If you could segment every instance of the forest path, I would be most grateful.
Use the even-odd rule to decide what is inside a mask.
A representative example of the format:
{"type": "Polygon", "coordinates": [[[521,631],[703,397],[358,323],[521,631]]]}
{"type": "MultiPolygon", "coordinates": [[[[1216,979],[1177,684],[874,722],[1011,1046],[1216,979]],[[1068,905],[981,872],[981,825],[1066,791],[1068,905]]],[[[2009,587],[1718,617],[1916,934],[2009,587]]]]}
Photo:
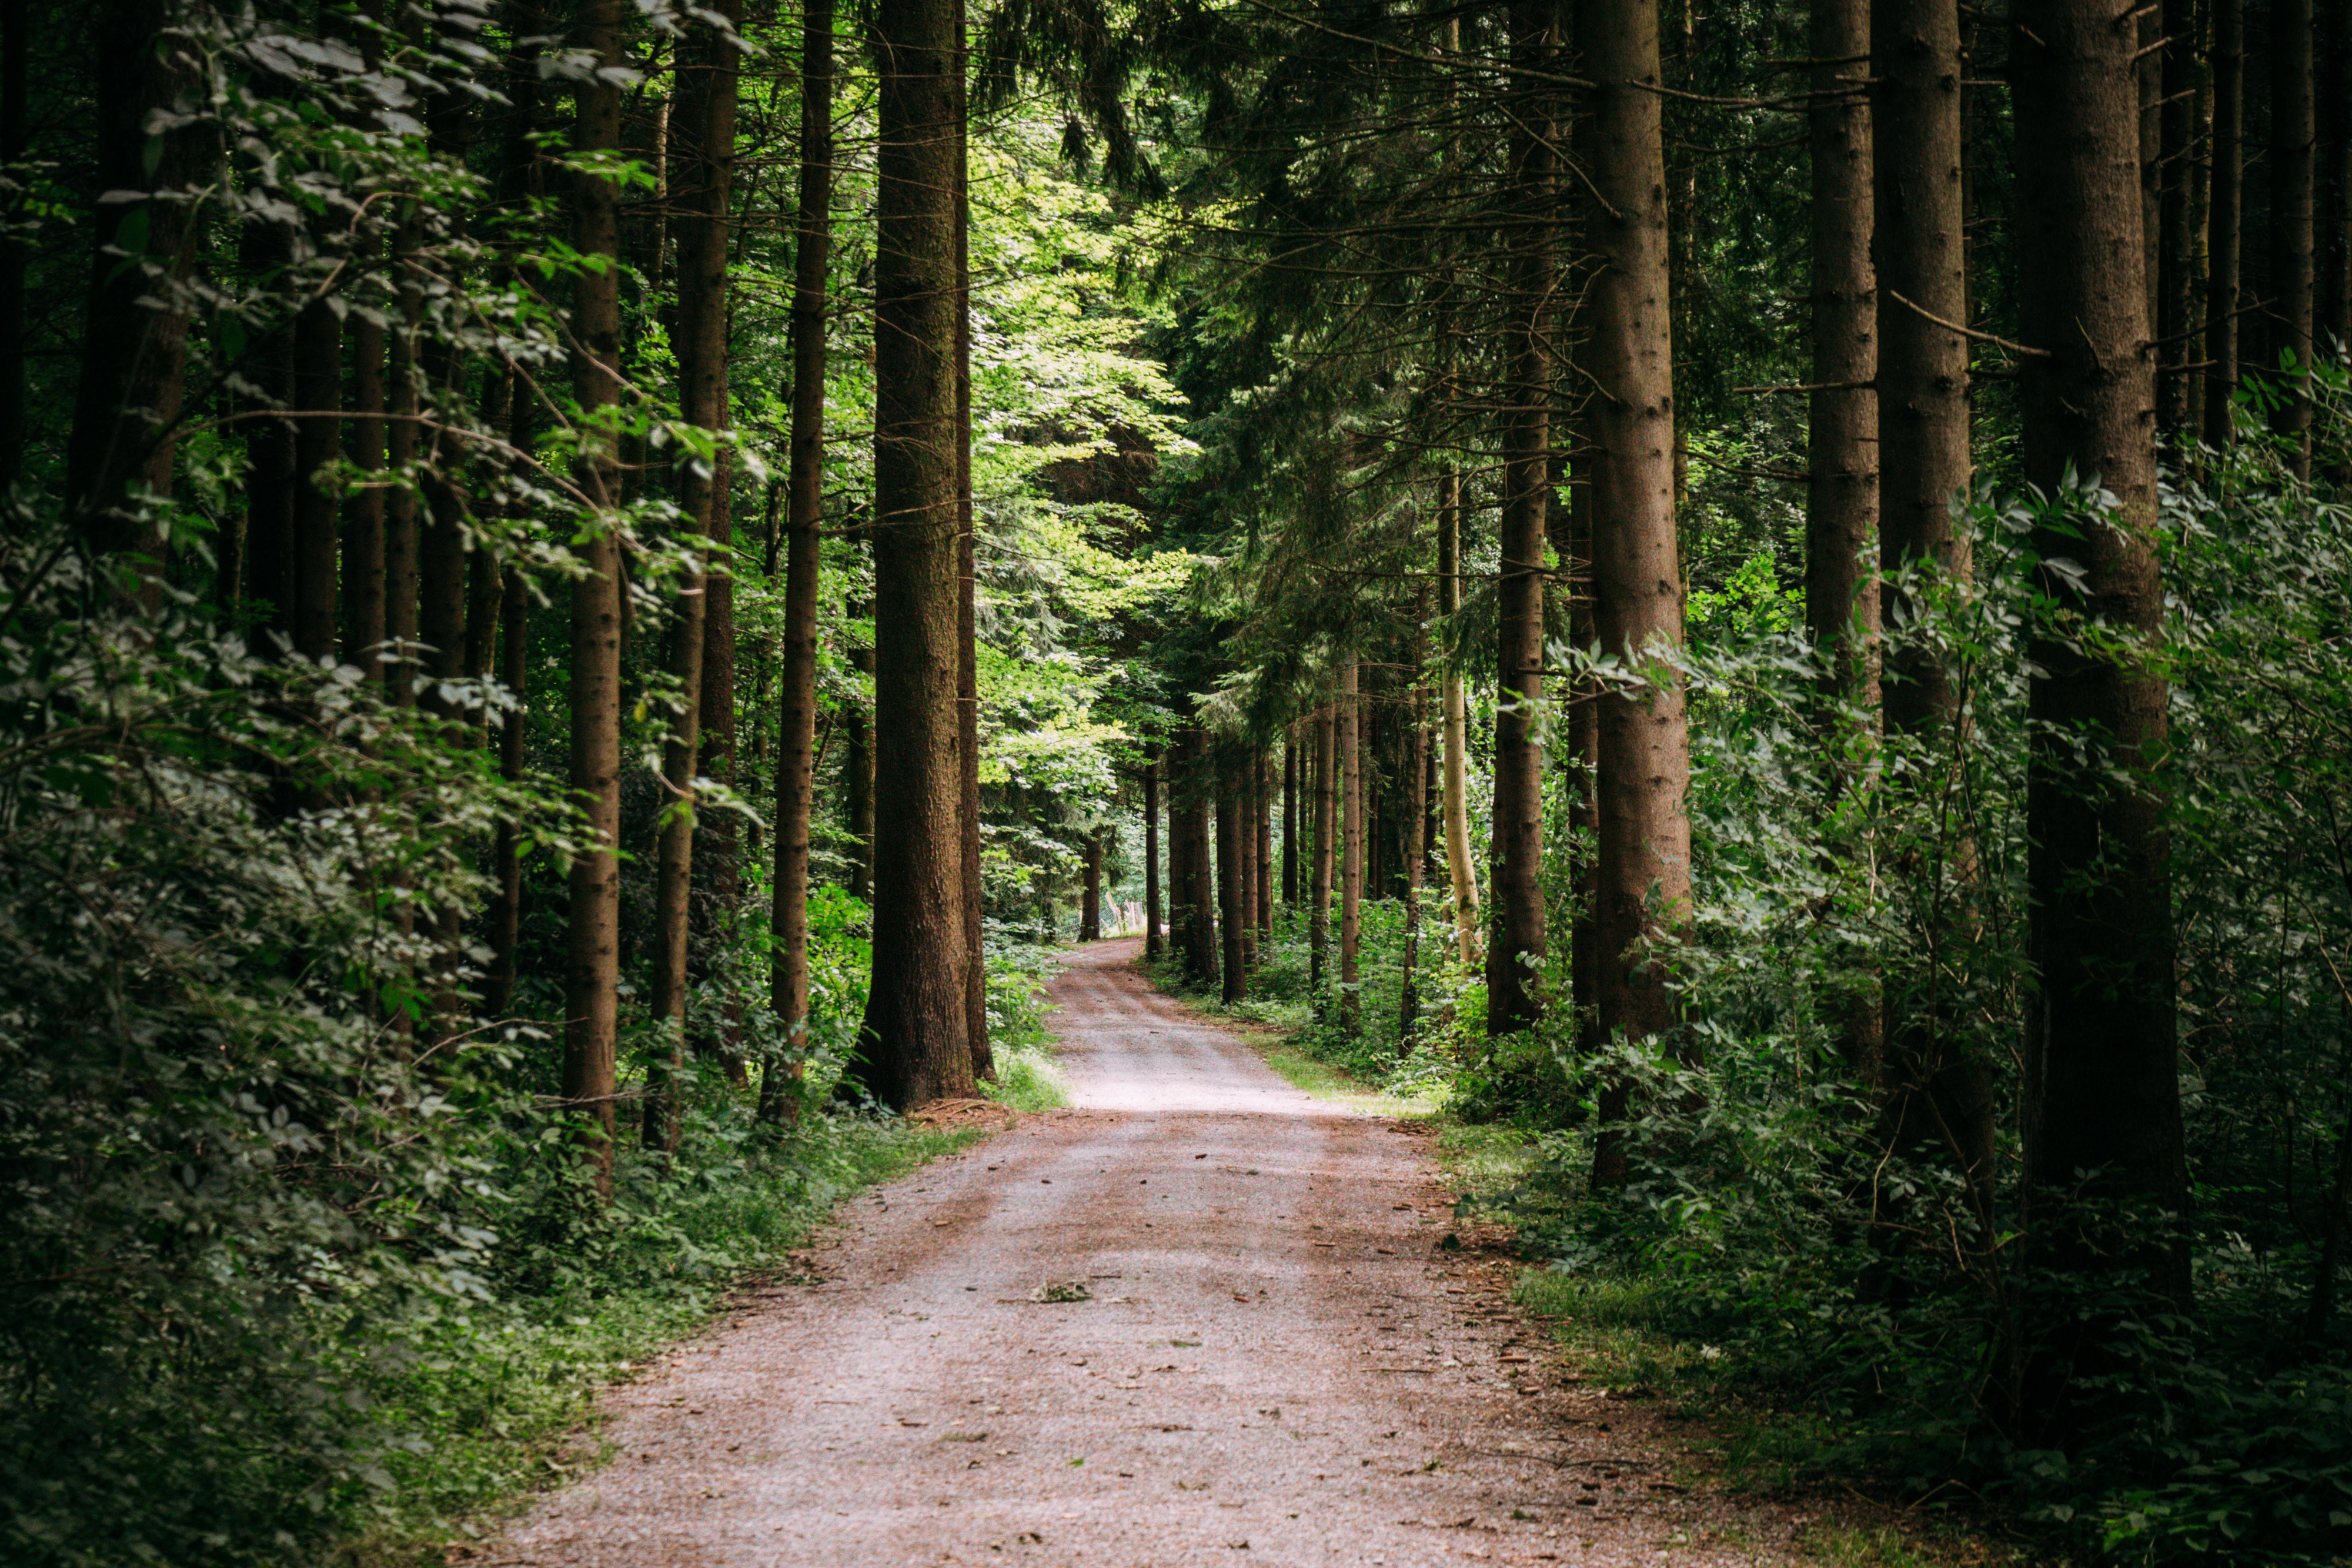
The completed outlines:
{"type": "Polygon", "coordinates": [[[1032,1563],[1081,1568],[1492,1563],[1757,1562],[1782,1558],[1798,1514],[1671,1489],[1675,1448],[1654,1414],[1576,1384],[1507,1301],[1511,1265],[1436,1248],[1452,1218],[1416,1129],[1321,1103],[1283,1082],[1248,1046],[1148,987],[1129,939],[1080,949],[1053,986],[1073,1103],[857,1199],[817,1263],[824,1283],[787,1286],[671,1354],[666,1367],[609,1396],[614,1463],[541,1504],[486,1555],[496,1563],[569,1568],[1032,1563]],[[1094,1300],[1036,1304],[1030,1293],[1046,1281],[1084,1281],[1094,1300]]]}

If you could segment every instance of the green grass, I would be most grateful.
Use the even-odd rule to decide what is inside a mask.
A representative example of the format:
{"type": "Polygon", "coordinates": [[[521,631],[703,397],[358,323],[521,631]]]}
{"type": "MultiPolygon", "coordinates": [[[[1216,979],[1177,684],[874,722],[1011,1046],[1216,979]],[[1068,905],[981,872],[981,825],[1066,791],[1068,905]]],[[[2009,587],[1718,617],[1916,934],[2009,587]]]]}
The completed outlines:
{"type": "Polygon", "coordinates": [[[746,1281],[790,1270],[792,1252],[808,1244],[844,1198],[978,1141],[980,1132],[845,1116],[806,1121],[782,1145],[719,1179],[703,1178],[616,1247],[620,1267],[591,1270],[551,1294],[488,1301],[435,1319],[401,1349],[368,1384],[376,1418],[406,1443],[385,1465],[393,1483],[370,1528],[326,1559],[345,1568],[418,1568],[445,1562],[446,1545],[488,1535],[535,1492],[576,1480],[603,1463],[608,1451],[597,1433],[595,1398],[607,1386],[649,1370],[667,1347],[709,1324],[746,1281]],[[695,1259],[717,1260],[697,1271],[695,1259]]]}
{"type": "Polygon", "coordinates": [[[1051,1049],[1043,1043],[1000,1049],[996,1053],[997,1082],[982,1086],[986,1097],[1022,1113],[1038,1113],[1069,1104],[1069,1083],[1051,1049]]]}
{"type": "Polygon", "coordinates": [[[1424,1120],[1441,1113],[1444,1103],[1440,1097],[1401,1094],[1364,1082],[1339,1066],[1286,1046],[1259,1044],[1260,1053],[1266,1063],[1293,1085],[1318,1098],[1339,1103],[1361,1113],[1424,1120]]]}

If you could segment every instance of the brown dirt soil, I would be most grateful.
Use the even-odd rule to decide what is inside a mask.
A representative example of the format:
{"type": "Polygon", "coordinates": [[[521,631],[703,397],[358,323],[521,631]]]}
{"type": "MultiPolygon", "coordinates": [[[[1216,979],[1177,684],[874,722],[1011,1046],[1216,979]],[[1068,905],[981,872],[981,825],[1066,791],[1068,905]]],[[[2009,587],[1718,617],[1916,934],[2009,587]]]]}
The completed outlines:
{"type": "Polygon", "coordinates": [[[1514,1265],[1478,1249],[1440,1250],[1452,1217],[1418,1129],[1321,1103],[1281,1082],[1247,1045],[1150,989],[1134,968],[1132,939],[1079,950],[1053,988],[1073,1103],[858,1199],[814,1266],[822,1282],[780,1285],[607,1400],[610,1467],[541,1502],[475,1561],[558,1568],[794,1568],[798,1565],[1055,1564],[1081,1568],[1330,1564],[1751,1563],[1786,1561],[1810,1515],[1797,1507],[1726,1498],[1679,1469],[1685,1436],[1655,1412],[1585,1383],[1507,1301],[1514,1265]],[[1082,1285],[1090,1300],[1034,1301],[1054,1283],[1082,1285]]]}

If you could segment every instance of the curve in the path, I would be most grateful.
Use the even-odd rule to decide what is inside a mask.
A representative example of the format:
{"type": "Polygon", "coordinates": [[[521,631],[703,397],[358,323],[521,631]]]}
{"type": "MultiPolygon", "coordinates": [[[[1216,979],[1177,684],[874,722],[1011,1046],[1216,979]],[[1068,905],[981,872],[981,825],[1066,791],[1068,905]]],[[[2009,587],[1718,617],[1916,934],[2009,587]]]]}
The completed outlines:
{"type": "MultiPolygon", "coordinates": [[[[1415,1130],[1318,1102],[1272,1074],[1249,1047],[1147,987],[1129,940],[1079,950],[1055,984],[1055,1019],[1075,1103],[860,1198],[822,1263],[824,1284],[789,1288],[675,1353],[663,1371],[611,1395],[611,1466],[543,1503],[491,1552],[497,1562],[583,1568],[761,1568],[1051,1563],[1088,1568],[1544,1562],[1757,1561],[1710,1529],[1721,1512],[1671,1488],[1656,1419],[1562,1375],[1505,1302],[1507,1272],[1436,1249],[1451,1218],[1415,1130]],[[1029,1299],[1041,1284],[1082,1281],[1092,1300],[1044,1305],[1029,1299]]],[[[1786,1523],[1749,1512],[1734,1538],[1786,1537],[1786,1523]]]]}

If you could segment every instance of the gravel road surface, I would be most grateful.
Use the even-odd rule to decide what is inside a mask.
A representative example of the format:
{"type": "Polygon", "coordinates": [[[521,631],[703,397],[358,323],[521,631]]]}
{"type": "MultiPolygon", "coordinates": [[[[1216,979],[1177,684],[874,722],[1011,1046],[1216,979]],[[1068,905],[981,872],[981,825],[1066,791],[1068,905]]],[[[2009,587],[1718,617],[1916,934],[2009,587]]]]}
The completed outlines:
{"type": "Polygon", "coordinates": [[[780,1286],[608,1398],[610,1466],[541,1501],[476,1562],[572,1568],[907,1568],[932,1564],[1066,1564],[1077,1568],[1539,1563],[1739,1563],[1785,1560],[1799,1515],[1677,1487],[1675,1439],[1655,1413],[1582,1381],[1507,1304],[1508,1262],[1436,1246],[1454,1223],[1418,1129],[1320,1103],[1286,1084],[1246,1044],[1152,990],[1132,968],[1138,943],[1082,948],[1055,984],[1055,1019],[1075,1102],[856,1200],[815,1261],[822,1283],[780,1286]],[[1088,1300],[1033,1301],[1042,1287],[1076,1284],[1088,1300]]]}

